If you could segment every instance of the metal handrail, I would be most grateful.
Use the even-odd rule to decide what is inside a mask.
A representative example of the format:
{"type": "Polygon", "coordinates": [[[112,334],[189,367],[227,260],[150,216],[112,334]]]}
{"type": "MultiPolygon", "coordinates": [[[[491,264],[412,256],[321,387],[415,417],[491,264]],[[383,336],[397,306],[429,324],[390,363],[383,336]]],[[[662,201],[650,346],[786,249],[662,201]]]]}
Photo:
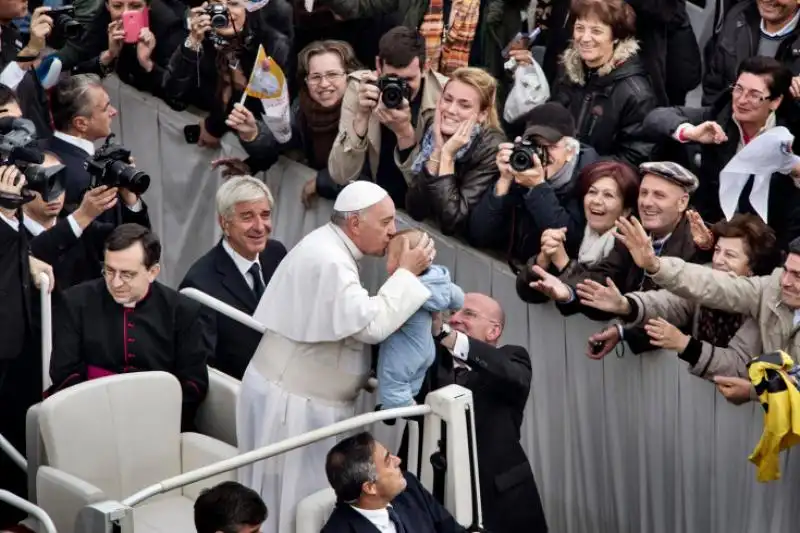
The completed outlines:
{"type": "Polygon", "coordinates": [[[185,288],[179,291],[182,294],[218,312],[263,334],[267,328],[260,322],[256,320],[251,316],[218,299],[215,298],[195,288],[185,288]]]}
{"type": "Polygon", "coordinates": [[[42,356],[42,385],[44,392],[50,387],[51,381],[49,371],[53,344],[52,341],[52,313],[50,289],[50,277],[45,273],[40,273],[39,278],[41,310],[41,334],[42,356]]]}
{"type": "Polygon", "coordinates": [[[29,514],[36,518],[44,527],[46,533],[57,533],[55,525],[47,513],[41,508],[6,490],[0,489],[0,501],[4,502],[29,514]]]}
{"type": "Polygon", "coordinates": [[[422,404],[414,406],[383,410],[367,413],[272,444],[192,471],[175,476],[145,488],[124,500],[123,504],[130,507],[135,506],[147,499],[223,473],[243,467],[248,465],[324,439],[384,420],[396,418],[427,415],[432,412],[431,406],[422,404]]]}
{"type": "Polygon", "coordinates": [[[26,471],[27,471],[27,461],[23,455],[0,433],[0,450],[6,453],[17,466],[26,471]]]}

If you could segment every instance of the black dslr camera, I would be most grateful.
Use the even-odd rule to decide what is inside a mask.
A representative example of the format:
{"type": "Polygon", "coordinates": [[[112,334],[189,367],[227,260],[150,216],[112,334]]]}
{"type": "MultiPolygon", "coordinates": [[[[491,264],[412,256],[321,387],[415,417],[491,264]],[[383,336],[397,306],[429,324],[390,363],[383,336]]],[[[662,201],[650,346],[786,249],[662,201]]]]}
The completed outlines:
{"type": "Polygon", "coordinates": [[[534,167],[534,156],[538,157],[540,162],[543,167],[549,163],[549,155],[546,147],[540,145],[534,141],[529,139],[524,139],[515,143],[512,152],[510,156],[509,163],[512,169],[517,172],[522,172],[530,169],[534,167]]]}
{"type": "Polygon", "coordinates": [[[136,170],[130,163],[131,152],[123,147],[111,142],[115,134],[111,134],[100,149],[96,151],[95,155],[85,162],[85,167],[91,178],[90,188],[95,188],[101,186],[125,188],[139,197],[149,188],[150,180],[149,175],[142,171],[136,170]]]}
{"type": "Polygon", "coordinates": [[[63,183],[59,172],[64,166],[59,166],[47,169],[40,165],[44,162],[44,153],[36,147],[36,129],[32,121],[22,118],[5,117],[0,119],[0,165],[13,165],[20,171],[25,178],[26,182],[21,196],[3,194],[0,198],[0,205],[11,210],[33,199],[33,192],[38,192],[45,199],[49,201],[63,192],[63,183]]]}
{"type": "Polygon", "coordinates": [[[53,20],[53,29],[52,33],[53,39],[59,38],[74,39],[81,37],[83,30],[82,25],[74,19],[75,13],[74,8],[71,4],[67,6],[53,8],[45,13],[53,20]]]}
{"type": "Polygon", "coordinates": [[[381,99],[385,107],[389,109],[397,109],[401,107],[404,99],[411,101],[411,90],[406,80],[399,77],[388,75],[384,75],[379,78],[377,82],[377,86],[381,92],[381,99]]]}
{"type": "Polygon", "coordinates": [[[229,15],[227,7],[222,4],[208,4],[205,8],[205,14],[209,16],[210,18],[211,27],[217,29],[223,28],[228,25],[229,15]]]}

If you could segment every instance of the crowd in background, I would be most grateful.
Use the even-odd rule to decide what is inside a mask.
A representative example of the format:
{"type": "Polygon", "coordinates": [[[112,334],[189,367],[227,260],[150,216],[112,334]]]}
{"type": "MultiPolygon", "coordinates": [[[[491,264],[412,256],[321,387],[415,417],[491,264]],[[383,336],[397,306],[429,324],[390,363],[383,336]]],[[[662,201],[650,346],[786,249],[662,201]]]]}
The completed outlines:
{"type": "MultiPolygon", "coordinates": [[[[251,315],[287,249],[270,237],[273,197],[263,181],[247,176],[267,170],[283,155],[317,171],[304,187],[296,209],[308,208],[318,198],[334,199],[351,182],[367,179],[385,188],[396,207],[506,261],[517,276],[519,298],[536,305],[553,299],[564,315],[579,313],[609,324],[588,339],[587,356],[598,360],[614,350],[641,353],[660,348],[675,351],[693,375],[713,381],[725,398],[740,404],[757,397],[747,375],[747,362],[762,352],[782,349],[796,359],[800,354],[796,332],[800,290],[800,167],[791,158],[791,137],[774,151],[769,172],[729,177],[725,167],[761,135],[797,134],[800,117],[799,4],[792,0],[721,1],[712,37],[701,51],[683,0],[477,0],[321,0],[316,2],[224,0],[200,3],[175,0],[0,1],[0,117],[16,120],[0,127],[0,137],[35,129],[33,146],[42,151],[41,174],[35,174],[15,146],[0,143],[0,192],[26,202],[1,206],[0,243],[3,263],[0,347],[0,401],[11,405],[0,432],[23,450],[25,409],[42,398],[37,356],[37,312],[28,278],[45,272],[54,278],[55,335],[49,395],[76,383],[116,373],[160,369],[176,374],[183,388],[184,428],[189,428],[208,387],[207,363],[240,380],[261,336],[184,298],[157,281],[162,244],[151,231],[146,202],[148,156],[106,142],[117,112],[101,82],[109,74],[175,108],[200,110],[203,117],[185,136],[199,150],[216,148],[225,134],[237,136],[248,158],[213,161],[230,178],[217,193],[217,212],[224,239],[191,267],[180,286],[197,288],[251,315]],[[283,72],[289,86],[289,141],[281,140],[265,118],[265,104],[246,90],[262,47],[283,72]],[[700,86],[702,99],[686,98],[700,86]]],[[[482,341],[497,342],[504,318],[489,321],[500,328],[482,341]]],[[[25,480],[9,478],[8,486],[21,490],[25,480]]],[[[375,451],[375,442],[349,443],[375,451]]]]}

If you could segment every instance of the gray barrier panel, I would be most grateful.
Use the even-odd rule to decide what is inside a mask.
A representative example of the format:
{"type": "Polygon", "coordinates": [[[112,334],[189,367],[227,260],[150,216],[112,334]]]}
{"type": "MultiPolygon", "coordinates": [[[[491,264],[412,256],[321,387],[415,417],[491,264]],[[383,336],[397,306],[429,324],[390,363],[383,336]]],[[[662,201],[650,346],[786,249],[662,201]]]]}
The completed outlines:
{"type": "MultiPolygon", "coordinates": [[[[552,305],[528,306],[517,299],[509,267],[423,225],[437,241],[437,262],[449,267],[465,290],[491,294],[502,303],[508,317],[503,342],[526,346],[532,358],[533,381],[521,437],[535,472],[552,532],[562,533],[751,533],[755,531],[792,531],[800,518],[800,462],[796,453],[783,454],[782,463],[783,479],[765,486],[755,482],[755,467],[746,460],[761,434],[762,414],[759,405],[736,407],[726,404],[710,384],[692,376],[674,353],[660,352],[618,358],[611,354],[600,363],[586,358],[586,336],[604,326],[581,317],[562,318],[552,305]]],[[[113,103],[123,112],[118,126],[125,144],[134,150],[138,166],[150,172],[156,182],[146,196],[155,225],[164,241],[164,282],[175,287],[191,264],[220,238],[214,215],[214,192],[220,181],[219,173],[210,171],[210,160],[223,154],[243,154],[235,139],[226,137],[220,150],[202,149],[184,144],[182,126],[197,121],[196,115],[175,112],[151,97],[143,95],[111,78],[107,82],[113,103]]],[[[265,177],[275,197],[273,237],[290,248],[308,231],[328,221],[332,204],[320,200],[308,211],[299,202],[303,183],[314,175],[310,168],[282,159],[265,177]]],[[[384,260],[365,260],[361,271],[365,286],[374,291],[385,278],[384,260]]],[[[376,427],[380,438],[396,445],[400,428],[376,427]]],[[[375,397],[365,394],[358,403],[362,410],[372,409],[375,397]]],[[[418,225],[400,213],[398,223],[418,225]]]]}

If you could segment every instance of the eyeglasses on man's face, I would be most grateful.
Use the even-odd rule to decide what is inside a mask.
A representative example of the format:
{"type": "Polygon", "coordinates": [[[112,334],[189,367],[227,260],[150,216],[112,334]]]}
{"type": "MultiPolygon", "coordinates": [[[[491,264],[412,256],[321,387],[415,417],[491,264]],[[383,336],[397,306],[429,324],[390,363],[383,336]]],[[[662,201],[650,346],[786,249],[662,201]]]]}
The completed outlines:
{"type": "Polygon", "coordinates": [[[139,274],[139,272],[122,270],[118,271],[111,268],[107,266],[102,266],[101,273],[107,282],[112,282],[119,274],[119,278],[122,282],[127,284],[133,281],[139,274]]]}

